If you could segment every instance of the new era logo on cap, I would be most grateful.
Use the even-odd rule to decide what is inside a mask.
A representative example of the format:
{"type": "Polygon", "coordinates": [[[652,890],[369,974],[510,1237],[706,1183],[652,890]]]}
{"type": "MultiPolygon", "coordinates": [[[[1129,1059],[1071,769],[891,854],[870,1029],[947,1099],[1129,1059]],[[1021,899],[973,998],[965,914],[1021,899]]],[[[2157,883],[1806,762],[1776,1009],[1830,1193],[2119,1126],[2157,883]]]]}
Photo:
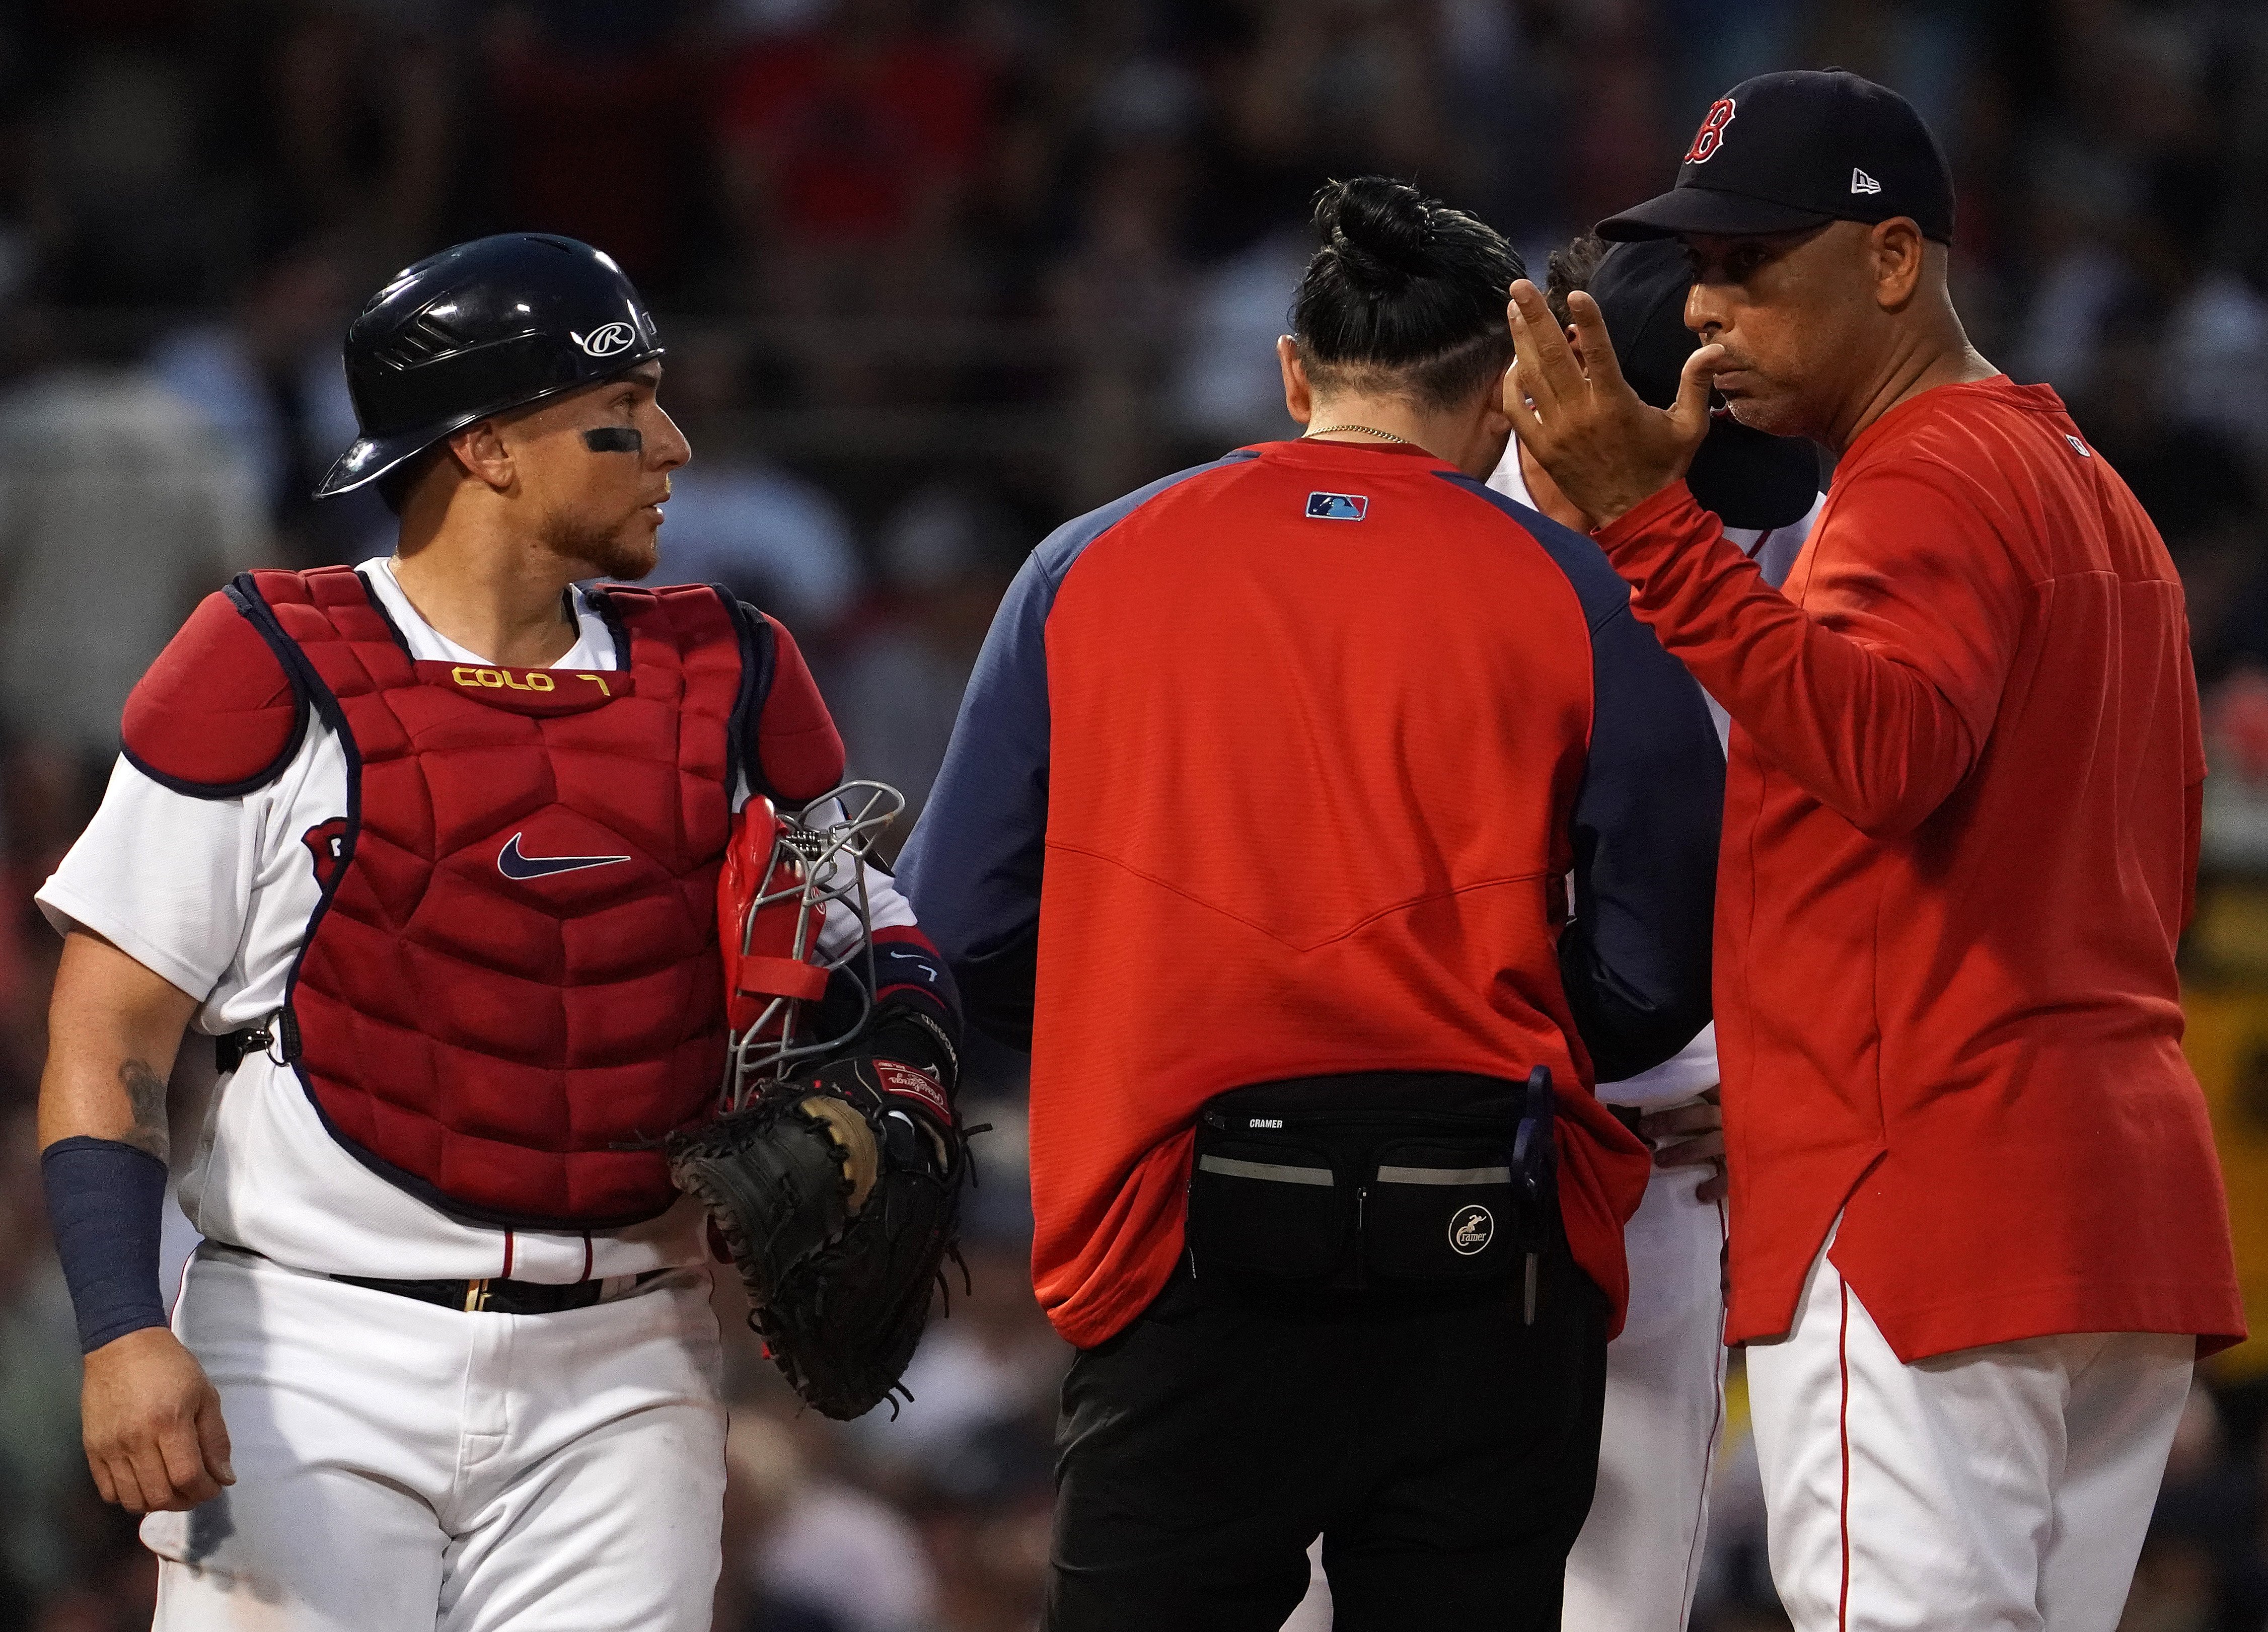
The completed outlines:
{"type": "Polygon", "coordinates": [[[1852,173],[1851,192],[1854,195],[1879,195],[1882,189],[1881,183],[1861,168],[1854,167],[1852,173]]]}

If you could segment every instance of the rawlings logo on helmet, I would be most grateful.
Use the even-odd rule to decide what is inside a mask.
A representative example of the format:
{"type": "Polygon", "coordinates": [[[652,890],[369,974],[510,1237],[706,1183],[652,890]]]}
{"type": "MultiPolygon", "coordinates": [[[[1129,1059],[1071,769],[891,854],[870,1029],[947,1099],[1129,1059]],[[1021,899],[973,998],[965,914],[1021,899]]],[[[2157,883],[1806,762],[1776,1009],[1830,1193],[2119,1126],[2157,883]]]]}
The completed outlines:
{"type": "Polygon", "coordinates": [[[586,336],[571,333],[571,336],[581,349],[593,357],[606,357],[629,349],[637,341],[637,330],[630,322],[618,320],[600,327],[586,336]]]}

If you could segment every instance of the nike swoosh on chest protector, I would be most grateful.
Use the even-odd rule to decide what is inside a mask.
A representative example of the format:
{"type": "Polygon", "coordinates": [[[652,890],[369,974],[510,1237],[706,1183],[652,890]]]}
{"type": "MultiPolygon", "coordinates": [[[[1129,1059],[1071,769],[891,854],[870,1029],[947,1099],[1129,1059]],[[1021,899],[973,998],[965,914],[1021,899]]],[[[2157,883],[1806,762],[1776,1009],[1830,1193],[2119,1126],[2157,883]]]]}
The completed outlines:
{"type": "Polygon", "coordinates": [[[527,880],[570,871],[630,861],[630,856],[527,857],[521,851],[522,834],[516,833],[499,851],[497,863],[499,871],[509,879],[527,880]]]}

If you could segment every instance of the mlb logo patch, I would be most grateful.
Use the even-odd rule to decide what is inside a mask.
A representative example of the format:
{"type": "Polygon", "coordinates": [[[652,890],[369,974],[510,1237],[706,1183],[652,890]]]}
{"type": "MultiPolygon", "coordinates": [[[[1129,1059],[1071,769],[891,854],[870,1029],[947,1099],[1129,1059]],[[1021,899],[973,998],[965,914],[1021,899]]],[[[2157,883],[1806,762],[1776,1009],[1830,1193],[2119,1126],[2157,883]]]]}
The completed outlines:
{"type": "Polygon", "coordinates": [[[1321,492],[1314,492],[1308,495],[1305,514],[1309,518],[1349,521],[1360,521],[1366,518],[1368,502],[1367,496],[1321,492]]]}

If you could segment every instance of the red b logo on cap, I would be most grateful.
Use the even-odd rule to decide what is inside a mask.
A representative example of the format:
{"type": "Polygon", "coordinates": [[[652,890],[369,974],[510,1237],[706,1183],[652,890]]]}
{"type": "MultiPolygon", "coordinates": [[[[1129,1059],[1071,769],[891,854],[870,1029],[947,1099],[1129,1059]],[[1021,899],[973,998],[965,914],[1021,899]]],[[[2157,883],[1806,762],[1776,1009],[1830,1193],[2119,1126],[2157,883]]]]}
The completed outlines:
{"type": "Polygon", "coordinates": [[[1734,115],[1735,107],[1733,100],[1728,98],[1718,100],[1711,107],[1700,125],[1689,149],[1683,156],[1683,163],[1697,164],[1706,162],[1721,147],[1724,129],[1734,115]]]}

